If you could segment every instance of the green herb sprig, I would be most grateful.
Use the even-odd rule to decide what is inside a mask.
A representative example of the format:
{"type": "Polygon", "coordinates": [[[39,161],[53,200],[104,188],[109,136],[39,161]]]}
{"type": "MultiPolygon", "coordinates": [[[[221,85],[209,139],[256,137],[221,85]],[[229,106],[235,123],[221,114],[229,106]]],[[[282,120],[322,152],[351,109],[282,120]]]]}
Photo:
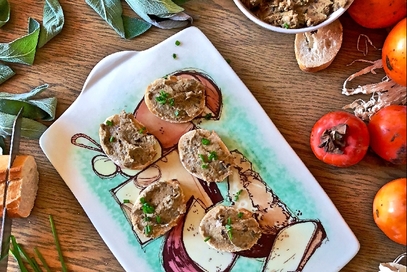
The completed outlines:
{"type": "Polygon", "coordinates": [[[241,188],[239,191],[235,193],[234,197],[234,201],[238,201],[240,196],[243,191],[241,188]]]}
{"type": "Polygon", "coordinates": [[[155,212],[155,208],[145,200],[146,199],[142,197],[140,200],[140,201],[142,204],[142,210],[144,214],[151,214],[155,212]]]}
{"type": "Polygon", "coordinates": [[[227,219],[227,224],[225,226],[228,236],[230,240],[234,237],[232,237],[232,232],[233,228],[231,224],[232,224],[231,219],[229,216],[227,219]]]}
{"type": "Polygon", "coordinates": [[[168,93],[163,90],[161,90],[158,96],[155,98],[158,103],[162,105],[166,104],[168,99],[169,99],[169,93],[168,93]]]}
{"type": "MultiPolygon", "coordinates": [[[[28,272],[27,265],[35,272],[41,272],[43,271],[40,267],[35,257],[30,257],[24,249],[22,245],[17,242],[15,236],[11,235],[10,238],[11,245],[10,248],[10,252],[16,260],[20,269],[20,271],[24,272],[28,272]]],[[[52,215],[50,215],[49,218],[50,223],[55,245],[57,250],[58,255],[61,265],[61,271],[66,272],[68,271],[67,267],[64,260],[55,225],[52,215]]],[[[34,252],[36,256],[40,261],[46,272],[52,272],[49,266],[37,247],[34,247],[34,252]]]]}

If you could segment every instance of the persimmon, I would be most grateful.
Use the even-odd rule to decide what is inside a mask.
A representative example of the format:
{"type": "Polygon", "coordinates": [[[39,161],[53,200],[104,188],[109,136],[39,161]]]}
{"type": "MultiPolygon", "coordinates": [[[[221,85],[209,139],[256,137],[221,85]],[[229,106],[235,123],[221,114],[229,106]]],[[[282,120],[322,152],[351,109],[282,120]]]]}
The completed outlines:
{"type": "Polygon", "coordinates": [[[406,0],[354,0],[348,10],[349,15],[353,18],[354,21],[364,27],[373,29],[390,27],[394,25],[406,16],[406,0]]]}
{"type": "Polygon", "coordinates": [[[406,27],[407,19],[404,18],[394,26],[387,36],[385,40],[384,44],[382,48],[382,58],[383,68],[387,76],[397,83],[403,86],[407,86],[406,85],[407,74],[406,76],[407,62],[406,27]]]}
{"type": "Polygon", "coordinates": [[[406,245],[406,178],[400,178],[391,181],[382,186],[375,195],[373,202],[373,217],[376,224],[384,233],[388,237],[399,244],[406,245]]]}
{"type": "Polygon", "coordinates": [[[325,163],[339,167],[347,167],[356,164],[363,159],[368,150],[370,138],[367,126],[363,121],[354,115],[344,111],[333,111],[335,112],[330,112],[321,117],[314,125],[311,132],[310,141],[311,148],[316,157],[325,163]]]}
{"type": "Polygon", "coordinates": [[[406,125],[407,107],[403,105],[390,105],[381,109],[372,116],[368,125],[368,128],[370,136],[370,146],[375,153],[385,160],[398,165],[405,165],[407,157],[406,134],[406,125]]]}

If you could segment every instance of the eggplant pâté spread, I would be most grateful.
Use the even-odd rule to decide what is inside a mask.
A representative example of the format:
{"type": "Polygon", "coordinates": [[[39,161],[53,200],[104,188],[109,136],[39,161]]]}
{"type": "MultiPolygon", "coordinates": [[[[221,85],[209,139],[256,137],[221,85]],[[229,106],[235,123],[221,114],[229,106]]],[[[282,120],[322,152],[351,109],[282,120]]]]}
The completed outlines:
{"type": "Polygon", "coordinates": [[[189,122],[203,112],[205,105],[205,89],[204,85],[194,78],[184,78],[180,76],[169,76],[166,78],[159,78],[152,82],[147,88],[144,96],[146,105],[150,111],[152,113],[161,119],[169,122],[178,123],[182,123],[189,122]]]}
{"type": "Polygon", "coordinates": [[[233,161],[232,156],[226,146],[216,132],[203,129],[196,129],[185,134],[180,138],[178,146],[181,163],[188,172],[201,179],[208,182],[218,182],[222,181],[231,174],[231,165],[233,161]]]}
{"type": "Polygon", "coordinates": [[[186,211],[185,198],[181,187],[178,180],[174,179],[166,181],[157,181],[151,184],[142,191],[132,209],[131,219],[134,229],[148,237],[156,238],[167,232],[178,223],[179,219],[186,211]]]}
{"type": "Polygon", "coordinates": [[[155,159],[157,153],[156,148],[159,144],[155,136],[148,134],[144,125],[136,120],[133,114],[122,111],[121,113],[108,118],[105,122],[100,125],[99,132],[101,145],[106,155],[115,163],[120,166],[131,169],[140,169],[155,159]]]}
{"type": "Polygon", "coordinates": [[[252,215],[252,213],[245,209],[238,209],[234,207],[221,205],[212,209],[205,215],[200,224],[200,233],[208,244],[218,250],[230,252],[235,252],[250,249],[258,240],[262,234],[258,223],[252,215]]]}
{"type": "Polygon", "coordinates": [[[246,7],[253,12],[253,14],[261,20],[271,25],[289,29],[301,28],[318,25],[324,21],[334,12],[347,4],[348,0],[241,0],[246,7]]]}

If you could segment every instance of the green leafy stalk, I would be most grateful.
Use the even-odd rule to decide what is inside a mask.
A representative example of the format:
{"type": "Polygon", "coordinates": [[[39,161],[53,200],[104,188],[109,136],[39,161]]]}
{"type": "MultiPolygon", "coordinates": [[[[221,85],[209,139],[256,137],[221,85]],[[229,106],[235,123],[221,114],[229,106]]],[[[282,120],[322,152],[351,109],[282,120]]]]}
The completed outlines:
{"type": "Polygon", "coordinates": [[[11,242],[11,244],[10,251],[14,257],[17,261],[21,272],[28,272],[27,268],[26,268],[22,257],[19,250],[18,249],[18,245],[14,236],[12,235],[10,236],[11,242]]]}
{"type": "Polygon", "coordinates": [[[25,260],[32,269],[36,272],[41,272],[41,269],[38,268],[38,263],[30,257],[24,249],[20,244],[16,243],[16,249],[22,254],[23,260],[25,260]]]}
{"type": "Polygon", "coordinates": [[[1,84],[10,78],[15,75],[15,72],[8,66],[1,64],[0,65],[0,84],[1,84]]]}
{"type": "Polygon", "coordinates": [[[60,246],[58,237],[55,226],[52,216],[51,214],[49,217],[49,218],[51,226],[52,233],[54,238],[54,240],[58,254],[60,262],[61,262],[61,267],[63,272],[67,272],[68,271],[66,266],[64,260],[61,248],[60,246]]]}
{"type": "Polygon", "coordinates": [[[10,17],[10,6],[7,0],[0,0],[0,27],[1,27],[9,21],[10,17]]]}
{"type": "Polygon", "coordinates": [[[13,41],[9,43],[0,43],[0,60],[7,62],[18,63],[32,65],[34,61],[38,40],[40,29],[40,25],[35,19],[29,18],[29,28],[28,34],[13,41]]]}
{"type": "Polygon", "coordinates": [[[62,31],[64,24],[64,15],[63,10],[58,0],[45,0],[43,12],[43,24],[41,25],[39,39],[38,44],[38,48],[42,48],[45,44],[62,31]]]}
{"type": "Polygon", "coordinates": [[[41,263],[47,272],[51,272],[51,270],[44,258],[43,256],[37,248],[36,246],[34,249],[34,252],[41,262],[41,263]]]}

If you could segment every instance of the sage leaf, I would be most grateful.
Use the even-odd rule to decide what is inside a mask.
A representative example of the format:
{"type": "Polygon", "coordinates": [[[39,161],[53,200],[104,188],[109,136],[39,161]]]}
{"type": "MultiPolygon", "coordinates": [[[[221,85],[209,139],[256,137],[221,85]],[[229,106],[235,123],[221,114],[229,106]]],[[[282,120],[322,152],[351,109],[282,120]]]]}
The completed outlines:
{"type": "Polygon", "coordinates": [[[85,2],[97,12],[122,38],[125,38],[125,34],[123,22],[122,17],[122,8],[120,0],[86,0],[85,2]]]}
{"type": "Polygon", "coordinates": [[[15,73],[10,67],[6,65],[0,64],[0,84],[1,84],[10,78],[15,75],[15,73]]]}
{"type": "Polygon", "coordinates": [[[49,98],[45,98],[34,100],[30,100],[26,102],[28,103],[35,106],[40,109],[46,113],[46,116],[40,119],[46,121],[51,121],[55,119],[56,110],[57,102],[57,98],[55,97],[47,97],[49,98]]]}
{"type": "Polygon", "coordinates": [[[17,100],[27,100],[31,98],[33,98],[37,95],[41,93],[48,88],[49,85],[48,84],[44,84],[37,87],[26,93],[17,94],[13,94],[4,92],[0,92],[0,98],[12,99],[17,100]]]}
{"type": "Polygon", "coordinates": [[[35,19],[29,18],[29,29],[28,34],[13,41],[9,43],[0,43],[0,60],[7,62],[19,63],[23,64],[32,65],[34,61],[40,28],[40,25],[35,19]]]}
{"type": "Polygon", "coordinates": [[[122,6],[120,0],[86,0],[85,2],[95,10],[119,35],[121,37],[127,39],[131,39],[142,34],[151,28],[151,24],[148,23],[138,18],[133,18],[123,15],[122,6]]]}
{"type": "Polygon", "coordinates": [[[0,0],[0,27],[1,27],[9,21],[10,17],[10,6],[7,0],[0,0]]]}
{"type": "Polygon", "coordinates": [[[0,92],[0,112],[6,113],[12,115],[16,115],[20,109],[24,106],[23,116],[31,119],[47,121],[51,121],[55,119],[56,112],[57,100],[55,97],[42,98],[38,99],[31,99],[48,88],[48,84],[44,84],[35,88],[27,93],[17,94],[13,94],[4,92],[0,92]]]}
{"type": "MultiPolygon", "coordinates": [[[[40,137],[47,128],[47,126],[37,121],[27,118],[23,118],[22,121],[21,136],[25,138],[35,139],[39,139],[40,137]]],[[[15,115],[12,115],[5,113],[0,112],[0,136],[7,137],[11,135],[12,131],[13,124],[15,119],[15,115]]]]}
{"type": "Polygon", "coordinates": [[[152,25],[149,23],[137,18],[133,18],[126,16],[122,16],[125,34],[125,38],[127,39],[131,39],[140,35],[147,31],[147,30],[151,28],[152,25]]]}
{"type": "Polygon", "coordinates": [[[21,101],[9,99],[0,99],[0,111],[9,114],[16,115],[22,107],[24,107],[23,116],[31,119],[38,120],[50,121],[54,119],[55,115],[56,102],[56,98],[52,97],[53,98],[47,98],[36,100],[21,101]]]}
{"type": "Polygon", "coordinates": [[[166,29],[176,28],[179,27],[183,27],[189,24],[189,22],[192,22],[192,17],[182,12],[185,10],[170,0],[162,0],[158,1],[150,0],[125,0],[132,10],[139,15],[142,19],[151,24],[159,28],[166,29]],[[177,17],[178,14],[182,17],[177,17]],[[153,18],[158,16],[158,19],[153,18]],[[182,21],[181,18],[185,18],[182,21]],[[172,19],[175,18],[175,20],[172,19]]]}
{"type": "Polygon", "coordinates": [[[38,48],[42,48],[45,44],[62,31],[64,24],[64,15],[63,10],[58,0],[45,0],[43,11],[43,21],[40,30],[39,38],[38,43],[38,48]]]}
{"type": "Polygon", "coordinates": [[[5,155],[4,150],[6,150],[5,146],[5,142],[3,137],[0,136],[0,155],[4,155],[4,153],[5,155]]]}

